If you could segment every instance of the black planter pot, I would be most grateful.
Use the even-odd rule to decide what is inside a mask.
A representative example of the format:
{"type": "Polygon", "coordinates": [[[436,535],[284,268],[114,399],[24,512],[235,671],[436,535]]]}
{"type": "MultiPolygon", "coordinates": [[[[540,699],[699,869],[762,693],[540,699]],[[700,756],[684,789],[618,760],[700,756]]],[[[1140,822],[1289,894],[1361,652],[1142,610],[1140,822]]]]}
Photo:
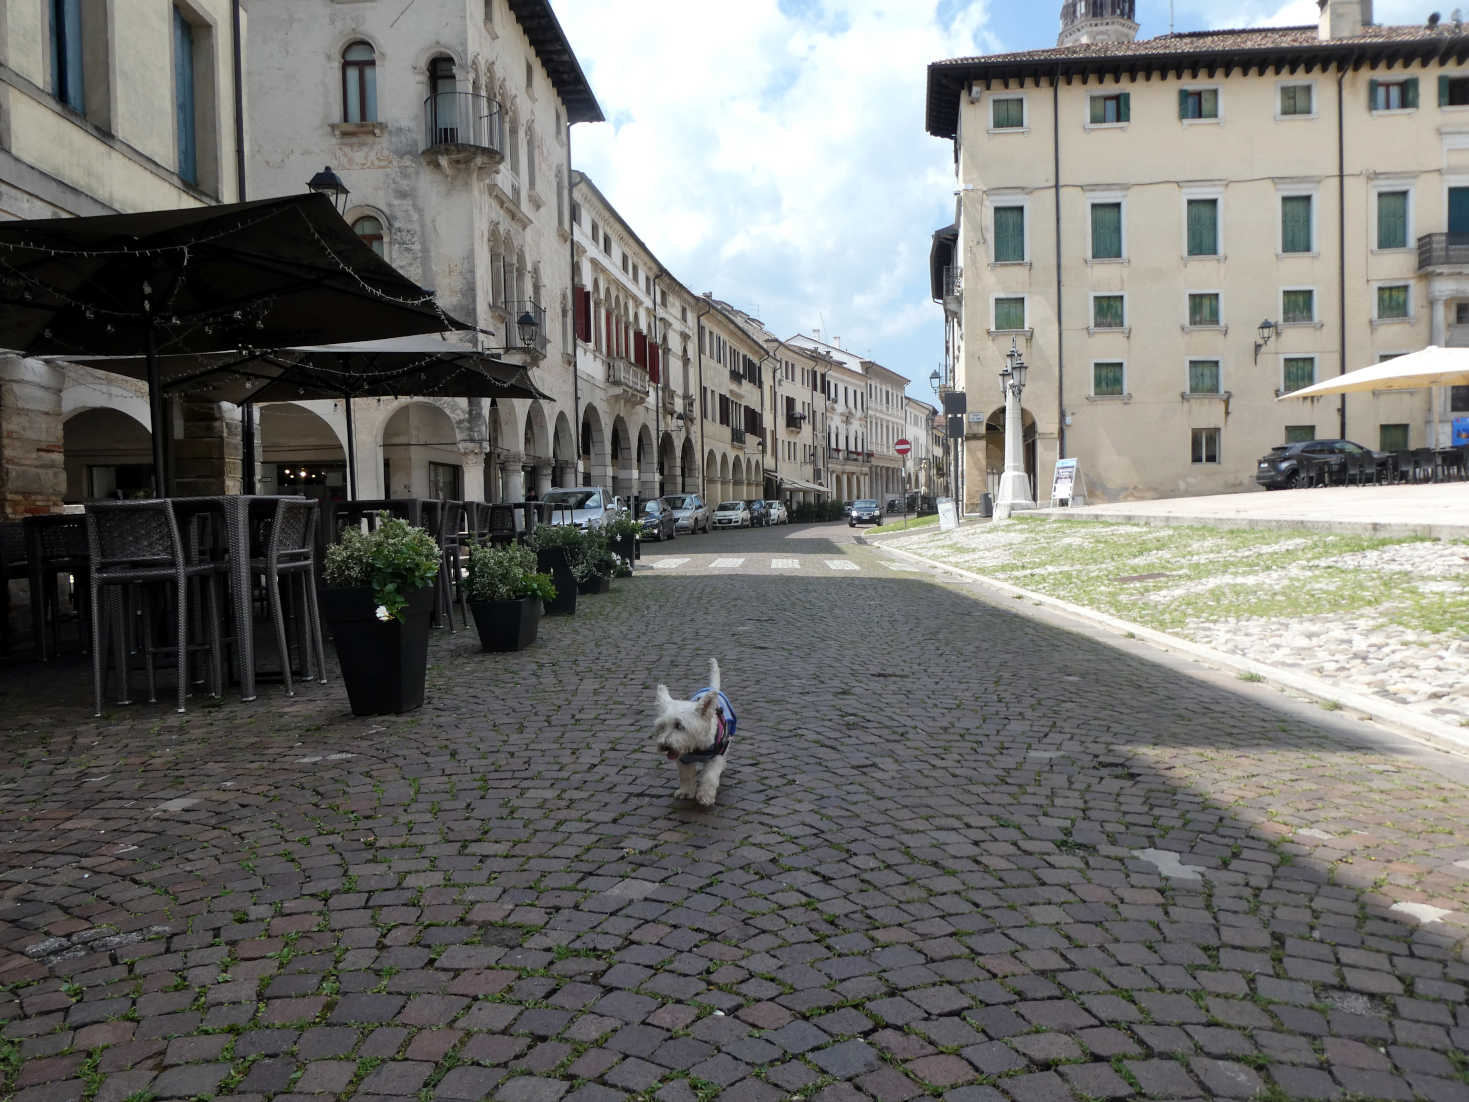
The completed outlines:
{"type": "Polygon", "coordinates": [[[333,638],[353,714],[358,715],[401,713],[416,709],[423,704],[430,618],[435,604],[435,590],[429,586],[407,594],[407,605],[400,620],[382,622],[376,616],[377,602],[370,587],[340,589],[324,588],[320,589],[320,613],[333,638]]]}
{"type": "Polygon", "coordinates": [[[545,615],[572,615],[575,611],[578,587],[564,550],[559,547],[537,550],[537,571],[551,574],[557,593],[556,599],[545,602],[545,615]]]}
{"type": "Polygon", "coordinates": [[[542,615],[542,601],[538,598],[522,598],[511,600],[474,602],[468,606],[475,620],[483,650],[489,652],[504,652],[524,649],[536,641],[539,623],[542,615]]]}
{"type": "Polygon", "coordinates": [[[611,547],[612,551],[630,564],[634,562],[639,553],[639,542],[635,535],[628,535],[619,538],[612,542],[611,547]]]}
{"type": "Polygon", "coordinates": [[[599,575],[593,575],[586,580],[580,583],[578,587],[581,593],[591,595],[609,593],[611,586],[611,578],[599,575]]]}

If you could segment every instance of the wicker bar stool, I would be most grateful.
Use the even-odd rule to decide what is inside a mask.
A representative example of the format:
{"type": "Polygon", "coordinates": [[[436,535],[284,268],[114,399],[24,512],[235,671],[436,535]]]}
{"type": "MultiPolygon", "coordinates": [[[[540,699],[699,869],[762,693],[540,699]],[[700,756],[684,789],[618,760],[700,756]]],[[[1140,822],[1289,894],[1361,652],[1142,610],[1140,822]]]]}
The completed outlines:
{"type": "Polygon", "coordinates": [[[282,674],[287,696],[294,696],[285,615],[280,583],[283,576],[290,583],[299,582],[301,594],[289,593],[296,616],[298,649],[302,659],[303,677],[311,680],[314,660],[317,678],[324,684],[326,669],[323,638],[315,585],[316,565],[315,552],[319,502],[283,499],[277,503],[264,543],[264,554],[251,561],[251,573],[263,577],[270,613],[281,658],[282,674]]]}
{"type": "MultiPolygon", "coordinates": [[[[168,500],[96,504],[87,505],[87,534],[90,552],[91,633],[95,714],[102,715],[103,677],[102,620],[110,620],[109,630],[117,633],[119,656],[129,627],[121,610],[130,603],[117,598],[136,593],[141,601],[145,637],[142,648],[148,673],[150,703],[156,700],[152,660],[156,649],[174,651],[177,664],[177,711],[184,712],[189,683],[188,668],[190,652],[210,651],[211,693],[220,696],[222,677],[219,620],[219,575],[213,562],[191,562],[185,551],[176,519],[168,500]],[[151,637],[151,620],[154,600],[161,595],[165,601],[172,596],[176,629],[173,647],[154,648],[151,637]],[[205,618],[208,642],[190,645],[188,637],[190,580],[201,579],[207,607],[205,618]],[[102,602],[103,590],[115,590],[107,607],[102,602]]],[[[128,702],[127,671],[124,663],[119,670],[123,704],[128,702]]]]}
{"type": "Polygon", "coordinates": [[[0,522],[0,585],[3,589],[3,618],[0,622],[0,655],[8,654],[12,644],[13,630],[11,619],[10,589],[9,582],[14,579],[29,579],[29,569],[22,521],[0,522]]]}

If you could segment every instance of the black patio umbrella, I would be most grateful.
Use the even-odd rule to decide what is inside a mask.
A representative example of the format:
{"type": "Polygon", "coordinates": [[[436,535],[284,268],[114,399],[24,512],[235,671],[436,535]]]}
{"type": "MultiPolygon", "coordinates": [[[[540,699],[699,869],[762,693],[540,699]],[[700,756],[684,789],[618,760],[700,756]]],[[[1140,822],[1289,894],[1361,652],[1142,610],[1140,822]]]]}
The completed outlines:
{"type": "Polygon", "coordinates": [[[472,328],[442,312],[431,293],[400,274],[354,234],[324,194],[305,194],[229,205],[119,215],[0,223],[0,347],[28,355],[48,355],[79,359],[114,355],[143,356],[149,394],[156,487],[164,488],[163,388],[157,357],[171,353],[200,353],[226,348],[273,348],[381,338],[472,328]]]}
{"type": "MultiPolygon", "coordinates": [[[[409,396],[497,399],[551,399],[534,384],[526,367],[490,356],[470,347],[429,335],[394,339],[269,350],[155,357],[154,367],[164,394],[240,404],[326,399],[345,401],[349,497],[355,497],[356,473],[353,399],[409,396]]],[[[146,365],[142,357],[75,358],[74,363],[140,379],[146,365]]]]}

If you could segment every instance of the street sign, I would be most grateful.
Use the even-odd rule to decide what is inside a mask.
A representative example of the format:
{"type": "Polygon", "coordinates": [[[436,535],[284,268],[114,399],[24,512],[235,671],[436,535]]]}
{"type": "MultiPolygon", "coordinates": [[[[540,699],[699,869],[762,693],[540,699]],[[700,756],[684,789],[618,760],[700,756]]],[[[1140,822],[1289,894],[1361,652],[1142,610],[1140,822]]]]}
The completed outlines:
{"type": "Polygon", "coordinates": [[[894,445],[894,449],[897,455],[902,456],[908,455],[911,450],[911,443],[906,439],[898,439],[894,445]]]}

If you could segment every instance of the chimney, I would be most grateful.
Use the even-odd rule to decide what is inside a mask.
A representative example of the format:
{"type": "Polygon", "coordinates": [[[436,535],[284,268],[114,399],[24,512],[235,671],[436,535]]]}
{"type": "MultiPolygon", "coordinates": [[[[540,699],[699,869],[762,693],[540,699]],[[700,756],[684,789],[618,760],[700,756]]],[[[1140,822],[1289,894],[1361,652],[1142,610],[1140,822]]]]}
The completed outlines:
{"type": "Polygon", "coordinates": [[[1372,0],[1317,0],[1320,11],[1318,36],[1321,41],[1325,41],[1354,37],[1360,34],[1364,26],[1371,26],[1373,19],[1373,9],[1372,0]]]}

